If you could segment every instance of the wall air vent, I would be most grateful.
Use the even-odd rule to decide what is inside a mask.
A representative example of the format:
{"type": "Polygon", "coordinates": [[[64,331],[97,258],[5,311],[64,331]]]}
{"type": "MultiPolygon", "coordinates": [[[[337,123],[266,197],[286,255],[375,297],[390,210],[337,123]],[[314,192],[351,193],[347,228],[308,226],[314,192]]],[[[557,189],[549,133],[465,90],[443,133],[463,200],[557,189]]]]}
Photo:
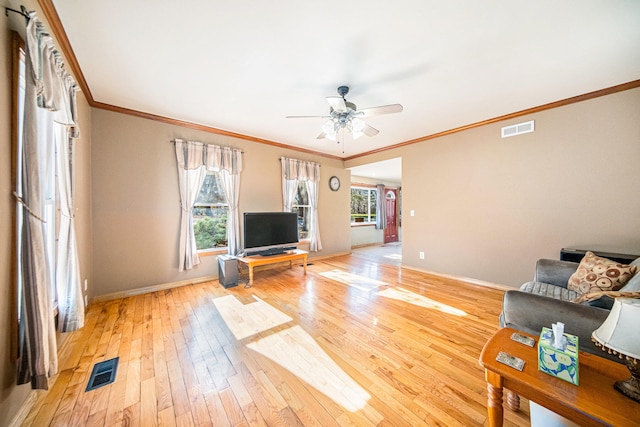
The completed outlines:
{"type": "Polygon", "coordinates": [[[502,138],[503,138],[534,132],[535,128],[534,121],[526,122],[505,127],[502,127],[501,134],[502,138]]]}

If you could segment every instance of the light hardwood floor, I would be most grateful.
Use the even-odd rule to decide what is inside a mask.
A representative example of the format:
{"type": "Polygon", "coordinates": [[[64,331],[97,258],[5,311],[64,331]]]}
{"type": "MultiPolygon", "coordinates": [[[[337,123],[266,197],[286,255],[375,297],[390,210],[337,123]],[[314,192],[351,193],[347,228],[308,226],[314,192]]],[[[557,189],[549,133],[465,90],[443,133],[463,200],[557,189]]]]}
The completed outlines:
{"type": "MultiPolygon", "coordinates": [[[[225,289],[215,281],[90,305],[85,328],[71,334],[60,359],[60,372],[50,390],[41,394],[23,425],[90,426],[140,425],[215,426],[477,426],[486,425],[486,383],[477,358],[487,338],[497,329],[503,291],[470,285],[373,261],[360,251],[352,255],[313,261],[305,277],[300,266],[256,269],[254,286],[225,289]],[[119,356],[119,365],[115,382],[89,392],[84,391],[94,363],[119,356]]],[[[521,413],[505,412],[505,426],[529,426],[528,403],[523,399],[521,413]]]]}

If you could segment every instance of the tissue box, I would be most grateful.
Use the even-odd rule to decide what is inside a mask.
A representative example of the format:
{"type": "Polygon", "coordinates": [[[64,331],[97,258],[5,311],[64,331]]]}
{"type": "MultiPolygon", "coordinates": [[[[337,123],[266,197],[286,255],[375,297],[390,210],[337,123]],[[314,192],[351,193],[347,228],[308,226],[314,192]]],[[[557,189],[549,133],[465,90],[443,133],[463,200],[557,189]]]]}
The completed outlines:
{"type": "Polygon", "coordinates": [[[578,347],[578,337],[570,334],[564,333],[564,337],[566,337],[566,346],[564,350],[557,349],[552,346],[553,340],[553,331],[549,328],[543,327],[538,344],[538,364],[539,370],[548,374],[559,378],[578,386],[579,380],[578,347]]]}

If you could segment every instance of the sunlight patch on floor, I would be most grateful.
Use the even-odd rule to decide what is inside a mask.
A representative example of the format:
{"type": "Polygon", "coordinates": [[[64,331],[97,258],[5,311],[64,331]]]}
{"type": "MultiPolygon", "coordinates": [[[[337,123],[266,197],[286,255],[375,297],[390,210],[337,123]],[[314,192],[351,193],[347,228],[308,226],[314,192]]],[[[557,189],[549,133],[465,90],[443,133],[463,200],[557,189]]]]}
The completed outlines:
{"type": "Polygon", "coordinates": [[[247,347],[265,356],[291,372],[299,378],[315,388],[349,411],[354,412],[364,408],[371,397],[362,387],[344,372],[322,349],[309,334],[298,325],[249,343],[247,347]]]}
{"type": "Polygon", "coordinates": [[[377,295],[405,302],[422,307],[433,309],[449,314],[460,316],[467,316],[466,312],[423,296],[402,288],[398,287],[396,288],[389,288],[377,293],[377,295]]]}
{"type": "Polygon", "coordinates": [[[244,305],[233,295],[229,295],[212,300],[229,328],[237,340],[241,340],[285,323],[292,321],[292,318],[279,311],[255,296],[253,296],[256,302],[244,305]]]}
{"type": "Polygon", "coordinates": [[[275,327],[291,321],[291,318],[254,295],[255,302],[244,305],[233,295],[213,299],[213,301],[221,316],[238,341],[265,331],[267,336],[263,338],[256,337],[246,344],[247,348],[259,353],[275,362],[349,411],[353,412],[363,409],[371,397],[363,388],[339,367],[324,351],[309,334],[298,325],[270,334],[266,332],[275,327]]]}
{"type": "Polygon", "coordinates": [[[389,285],[388,283],[380,281],[363,276],[361,276],[344,271],[338,269],[320,273],[320,275],[327,278],[347,285],[364,291],[369,291],[374,290],[382,286],[389,285]]]}
{"type": "Polygon", "coordinates": [[[385,258],[387,258],[395,260],[402,260],[402,255],[400,254],[391,254],[387,255],[384,255],[385,258]]]}

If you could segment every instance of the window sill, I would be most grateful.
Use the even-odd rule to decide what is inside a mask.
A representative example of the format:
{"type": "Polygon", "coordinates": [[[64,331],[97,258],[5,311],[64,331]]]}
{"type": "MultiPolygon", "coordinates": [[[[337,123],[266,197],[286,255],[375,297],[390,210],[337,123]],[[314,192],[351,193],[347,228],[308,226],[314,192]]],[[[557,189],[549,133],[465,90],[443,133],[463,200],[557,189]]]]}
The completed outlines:
{"type": "Polygon", "coordinates": [[[373,222],[355,223],[352,222],[351,225],[351,227],[362,227],[371,226],[375,226],[376,224],[377,223],[373,222]]]}
{"type": "Polygon", "coordinates": [[[204,256],[202,257],[211,256],[216,256],[222,254],[227,254],[228,252],[228,248],[226,247],[220,247],[218,248],[206,249],[198,251],[198,256],[204,256]]]}

